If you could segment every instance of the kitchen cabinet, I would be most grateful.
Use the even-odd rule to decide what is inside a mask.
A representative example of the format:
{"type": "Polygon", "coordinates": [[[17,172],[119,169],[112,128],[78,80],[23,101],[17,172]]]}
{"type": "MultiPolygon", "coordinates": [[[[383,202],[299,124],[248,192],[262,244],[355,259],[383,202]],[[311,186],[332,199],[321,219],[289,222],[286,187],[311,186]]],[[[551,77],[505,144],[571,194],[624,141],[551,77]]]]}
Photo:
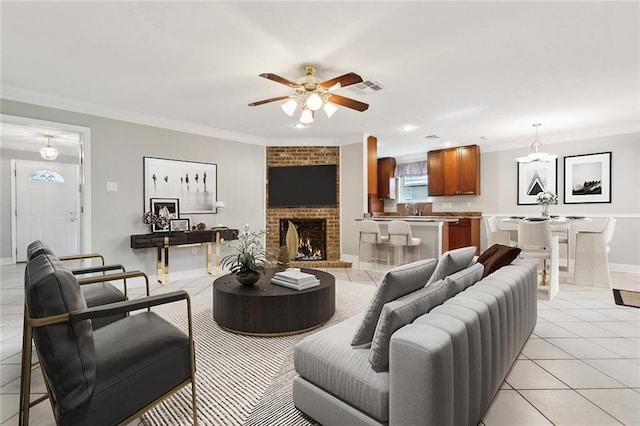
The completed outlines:
{"type": "Polygon", "coordinates": [[[480,254],[480,218],[459,218],[457,223],[449,223],[448,242],[449,243],[448,248],[450,250],[470,246],[476,246],[476,254],[480,254]]]}
{"type": "Polygon", "coordinates": [[[393,157],[378,158],[378,198],[387,199],[395,199],[395,173],[396,161],[393,157]]]}
{"type": "Polygon", "coordinates": [[[461,147],[432,151],[428,152],[427,159],[429,196],[480,195],[480,150],[478,145],[470,145],[461,147]]]}

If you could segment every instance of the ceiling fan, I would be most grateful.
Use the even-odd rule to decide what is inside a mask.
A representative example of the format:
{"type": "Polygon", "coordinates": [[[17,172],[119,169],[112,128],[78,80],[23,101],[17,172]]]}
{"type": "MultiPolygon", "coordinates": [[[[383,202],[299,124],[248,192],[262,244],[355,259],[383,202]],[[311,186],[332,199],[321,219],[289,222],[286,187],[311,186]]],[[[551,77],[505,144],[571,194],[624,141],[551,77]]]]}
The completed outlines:
{"type": "Polygon", "coordinates": [[[314,113],[322,108],[329,118],[338,110],[337,105],[353,109],[361,112],[367,110],[369,105],[365,103],[333,93],[337,89],[359,83],[364,81],[359,75],[352,72],[324,81],[314,75],[316,68],[311,65],[304,65],[306,75],[293,82],[275,74],[267,73],[260,74],[260,76],[295,89],[295,93],[276,97],[250,103],[249,106],[257,106],[272,102],[288,99],[289,100],[280,106],[287,115],[291,116],[299,105],[302,111],[300,122],[306,124],[314,122],[314,113]]]}

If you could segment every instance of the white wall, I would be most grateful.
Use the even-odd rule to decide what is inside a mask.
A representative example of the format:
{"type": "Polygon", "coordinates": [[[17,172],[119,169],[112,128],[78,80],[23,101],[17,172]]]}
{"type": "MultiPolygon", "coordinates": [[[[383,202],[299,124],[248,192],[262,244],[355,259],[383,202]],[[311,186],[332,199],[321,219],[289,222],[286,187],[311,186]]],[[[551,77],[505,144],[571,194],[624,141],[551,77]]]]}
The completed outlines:
{"type": "MultiPolygon", "coordinates": [[[[236,228],[248,222],[254,230],[264,228],[265,206],[264,190],[265,186],[265,147],[185,133],[22,103],[2,100],[1,105],[4,114],[79,125],[91,128],[92,159],[92,250],[103,253],[109,263],[122,263],[130,269],[141,269],[155,276],[156,251],[152,249],[142,249],[134,250],[130,248],[130,234],[149,233],[149,226],[142,223],[141,218],[143,210],[143,156],[217,163],[218,199],[225,201],[227,206],[222,213],[225,224],[236,228]],[[118,182],[118,192],[106,192],[106,182],[118,182]]],[[[205,254],[201,247],[194,256],[191,248],[172,248],[171,253],[171,271],[203,269],[205,265],[205,254]]],[[[0,219],[3,229],[2,254],[6,249],[5,228],[5,200],[10,196],[5,190],[5,181],[9,176],[2,167],[2,215],[0,219]]],[[[208,214],[203,221],[212,224],[218,221],[208,214]]],[[[0,153],[4,164],[4,153],[0,153]]]]}

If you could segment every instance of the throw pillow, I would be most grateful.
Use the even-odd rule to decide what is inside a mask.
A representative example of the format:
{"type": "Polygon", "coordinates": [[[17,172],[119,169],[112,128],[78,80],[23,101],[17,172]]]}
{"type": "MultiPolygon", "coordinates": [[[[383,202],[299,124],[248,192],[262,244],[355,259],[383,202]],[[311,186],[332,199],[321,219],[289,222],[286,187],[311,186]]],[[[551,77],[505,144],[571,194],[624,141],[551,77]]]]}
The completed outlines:
{"type": "Polygon", "coordinates": [[[471,266],[455,273],[445,278],[445,282],[449,291],[448,297],[452,297],[474,284],[482,278],[484,267],[481,263],[476,263],[471,266]]]}
{"type": "Polygon", "coordinates": [[[393,268],[386,272],[377,288],[376,292],[370,303],[368,308],[360,325],[356,331],[351,343],[352,346],[364,345],[372,341],[376,326],[383,306],[389,302],[425,286],[436,266],[437,262],[434,258],[415,262],[393,268]]]}
{"type": "Polygon", "coordinates": [[[520,254],[521,250],[520,248],[498,244],[494,244],[482,253],[478,259],[478,263],[482,263],[484,266],[483,278],[504,266],[509,264],[520,254]]]}
{"type": "Polygon", "coordinates": [[[447,298],[448,290],[446,281],[440,280],[432,285],[422,288],[388,303],[383,306],[379,321],[378,321],[370,350],[369,361],[375,372],[388,371],[390,340],[394,332],[405,325],[410,323],[418,317],[429,312],[432,308],[443,303],[447,298]]]}
{"type": "Polygon", "coordinates": [[[445,252],[439,259],[438,264],[427,285],[437,281],[468,267],[472,261],[476,251],[476,247],[470,246],[445,252]]]}

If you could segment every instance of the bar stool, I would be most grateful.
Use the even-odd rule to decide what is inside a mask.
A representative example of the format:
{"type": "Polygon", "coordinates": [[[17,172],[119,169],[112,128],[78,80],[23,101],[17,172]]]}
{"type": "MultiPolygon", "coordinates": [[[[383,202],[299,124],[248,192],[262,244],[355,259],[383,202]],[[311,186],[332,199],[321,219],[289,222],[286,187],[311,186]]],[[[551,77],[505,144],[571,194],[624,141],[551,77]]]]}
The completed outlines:
{"type": "Polygon", "coordinates": [[[360,269],[360,250],[362,244],[371,244],[371,253],[370,262],[376,260],[381,260],[373,258],[374,249],[376,252],[380,245],[388,244],[389,237],[381,235],[379,224],[375,221],[366,219],[361,221],[359,225],[359,234],[358,257],[358,269],[360,269]]]}
{"type": "Polygon", "coordinates": [[[404,252],[409,250],[412,247],[418,246],[418,259],[421,259],[421,239],[416,237],[412,237],[411,229],[408,222],[400,220],[393,220],[388,223],[389,242],[388,243],[388,264],[390,263],[391,253],[391,248],[402,247],[403,256],[402,260],[404,261],[404,252]]]}
{"type": "Polygon", "coordinates": [[[608,253],[610,249],[608,245],[612,239],[615,228],[616,219],[610,216],[606,222],[603,229],[599,232],[587,231],[578,231],[576,237],[576,248],[574,278],[574,284],[601,287],[610,287],[610,275],[608,263],[608,253]]]}

